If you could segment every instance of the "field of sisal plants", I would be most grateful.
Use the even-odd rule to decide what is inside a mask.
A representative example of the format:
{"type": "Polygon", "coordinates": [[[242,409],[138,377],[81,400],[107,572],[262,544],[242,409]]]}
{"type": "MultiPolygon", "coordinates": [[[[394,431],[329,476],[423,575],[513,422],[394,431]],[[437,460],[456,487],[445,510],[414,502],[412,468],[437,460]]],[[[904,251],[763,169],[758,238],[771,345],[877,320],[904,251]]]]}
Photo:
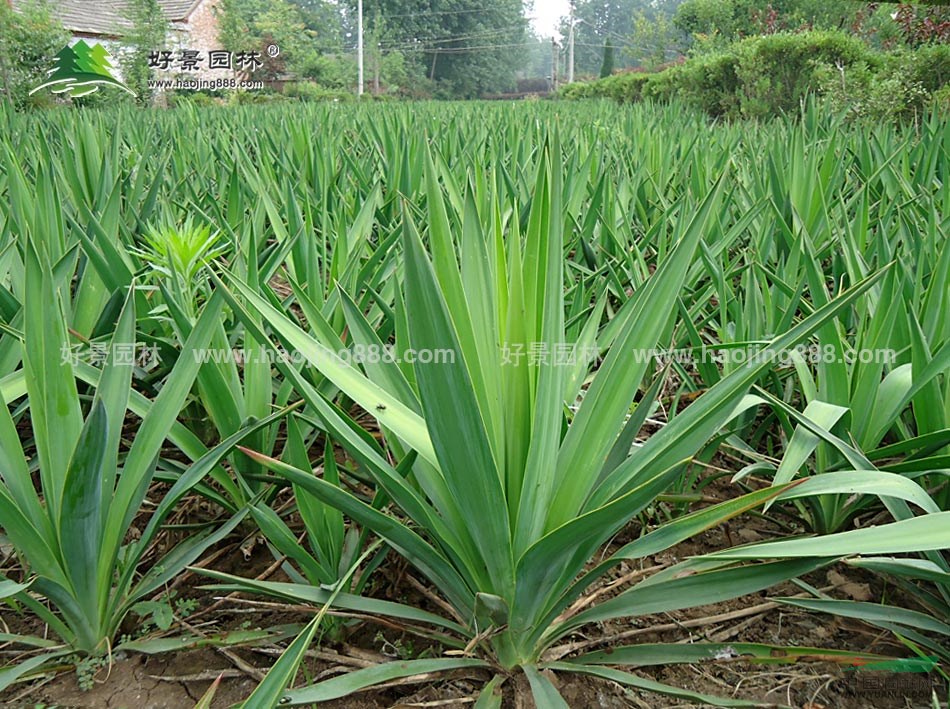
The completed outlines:
{"type": "Polygon", "coordinates": [[[940,706],[950,663],[950,122],[938,114],[909,127],[854,128],[807,106],[797,118],[756,124],[713,124],[677,106],[528,103],[326,106],[0,113],[0,702],[49,701],[78,681],[83,706],[103,706],[124,664],[144,655],[156,668],[204,648],[201,671],[177,679],[192,690],[163,700],[170,706],[228,706],[346,706],[358,692],[366,705],[594,707],[577,687],[649,704],[665,693],[684,706],[801,706],[821,695],[849,707],[830,681],[865,665],[910,668],[928,683],[923,702],[940,706]],[[804,673],[817,666],[823,684],[797,696],[775,666],[804,673]],[[802,624],[798,636],[753,632],[770,614],[802,624]],[[694,632],[698,619],[749,618],[733,631],[694,632]],[[810,633],[831,615],[855,630],[844,636],[810,633]],[[703,684],[688,680],[699,667],[732,673],[703,684]]]}

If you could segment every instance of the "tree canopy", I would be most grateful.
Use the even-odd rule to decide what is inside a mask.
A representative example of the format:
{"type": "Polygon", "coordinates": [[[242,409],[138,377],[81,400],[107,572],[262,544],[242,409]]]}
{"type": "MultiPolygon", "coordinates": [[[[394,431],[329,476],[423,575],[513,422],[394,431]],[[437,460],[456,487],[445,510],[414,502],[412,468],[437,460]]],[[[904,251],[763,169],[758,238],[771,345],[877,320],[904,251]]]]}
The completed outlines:
{"type": "Polygon", "coordinates": [[[60,23],[55,20],[49,7],[38,0],[33,0],[19,6],[15,13],[6,2],[0,1],[0,99],[20,107],[32,100],[41,101],[45,97],[29,98],[29,91],[43,80],[47,72],[53,65],[58,51],[62,49],[69,36],[60,23]]]}
{"type": "MultiPolygon", "coordinates": [[[[382,53],[401,52],[410,64],[435,84],[440,94],[459,97],[474,97],[486,92],[509,90],[513,87],[517,71],[523,67],[528,37],[528,27],[523,0],[430,0],[424,3],[407,0],[364,0],[364,23],[377,41],[377,47],[382,53]]],[[[349,0],[348,20],[355,20],[355,0],[349,0]]]]}

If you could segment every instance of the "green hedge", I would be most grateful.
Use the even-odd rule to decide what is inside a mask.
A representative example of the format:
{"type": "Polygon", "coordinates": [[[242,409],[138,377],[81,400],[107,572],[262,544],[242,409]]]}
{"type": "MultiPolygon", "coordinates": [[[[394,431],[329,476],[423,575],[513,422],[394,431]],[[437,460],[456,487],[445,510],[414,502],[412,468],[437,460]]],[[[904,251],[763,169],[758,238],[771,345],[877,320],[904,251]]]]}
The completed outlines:
{"type": "Polygon", "coordinates": [[[912,52],[906,52],[895,54],[893,58],[897,71],[906,71],[908,80],[919,83],[928,93],[934,93],[950,84],[950,45],[944,44],[923,45],[912,52]]]}
{"type": "Polygon", "coordinates": [[[736,71],[739,81],[740,113],[745,117],[759,118],[798,110],[803,97],[817,88],[816,70],[828,66],[841,67],[845,70],[858,64],[873,65],[879,61],[860,39],[837,32],[812,32],[805,34],[778,34],[744,40],[735,45],[736,71]]]}
{"type": "Polygon", "coordinates": [[[857,38],[840,32],[813,31],[802,33],[782,33],[744,39],[719,52],[696,56],[681,64],[653,74],[631,73],[615,75],[599,81],[565,87],[560,94],[566,98],[609,98],[622,102],[637,101],[645,97],[661,101],[681,100],[715,117],[740,118],[762,118],[797,111],[803,98],[810,93],[826,96],[834,106],[868,117],[890,117],[910,114],[923,108],[950,80],[950,45],[931,45],[885,53],[874,51],[857,38]]]}
{"type": "Polygon", "coordinates": [[[652,74],[629,72],[617,74],[592,82],[570,84],[564,87],[559,94],[570,99],[597,98],[610,98],[622,103],[641,100],[643,87],[651,78],[652,74]]]}
{"type": "Polygon", "coordinates": [[[736,56],[730,53],[716,53],[698,57],[683,64],[666,70],[653,76],[643,90],[643,95],[656,99],[666,101],[677,99],[701,109],[713,116],[736,116],[740,110],[741,83],[738,72],[738,62],[736,56]]]}
{"type": "Polygon", "coordinates": [[[934,103],[947,109],[947,87],[950,80],[950,45],[926,45],[913,50],[904,49],[883,55],[877,65],[857,65],[844,72],[827,64],[819,70],[819,92],[832,108],[846,113],[855,118],[877,120],[912,119],[924,112],[934,103]]]}

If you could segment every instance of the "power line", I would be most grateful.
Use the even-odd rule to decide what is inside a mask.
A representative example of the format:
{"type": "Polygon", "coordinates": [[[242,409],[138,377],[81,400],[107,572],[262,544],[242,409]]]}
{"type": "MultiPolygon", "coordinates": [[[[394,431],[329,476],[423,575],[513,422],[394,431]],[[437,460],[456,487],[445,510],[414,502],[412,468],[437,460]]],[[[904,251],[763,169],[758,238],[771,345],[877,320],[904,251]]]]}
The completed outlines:
{"type": "Polygon", "coordinates": [[[458,10],[434,11],[410,13],[405,13],[385,14],[385,18],[418,17],[452,15],[479,13],[484,13],[487,11],[483,8],[474,8],[476,9],[458,10]]]}
{"type": "MultiPolygon", "coordinates": [[[[494,48],[539,46],[545,43],[541,40],[529,40],[524,42],[483,44],[475,46],[451,47],[440,47],[441,44],[472,39],[486,39],[504,34],[521,28],[517,26],[509,29],[500,29],[464,35],[430,38],[409,39],[385,41],[378,44],[379,49],[394,51],[399,50],[410,50],[447,53],[462,52],[477,49],[494,48]]],[[[323,45],[314,47],[321,51],[336,52],[334,51],[351,52],[357,49],[357,45],[345,44],[341,46],[331,45],[323,45]]],[[[654,47],[626,43],[613,45],[615,49],[651,50],[656,48],[654,47]]],[[[580,42],[575,40],[576,46],[600,49],[604,47],[603,43],[580,42]]],[[[682,53],[674,49],[667,49],[667,53],[676,54],[682,53]]]]}
{"type": "Polygon", "coordinates": [[[506,28],[500,28],[464,35],[444,37],[429,38],[427,37],[414,39],[392,40],[378,43],[381,48],[394,48],[402,46],[419,48],[422,45],[430,45],[463,41],[473,39],[487,39],[501,35],[511,34],[521,29],[521,25],[517,25],[506,28]]]}
{"type": "Polygon", "coordinates": [[[453,48],[435,48],[424,50],[428,53],[449,54],[465,53],[475,51],[490,49],[513,48],[522,48],[526,47],[537,46],[537,43],[522,43],[500,44],[461,47],[453,48]]]}

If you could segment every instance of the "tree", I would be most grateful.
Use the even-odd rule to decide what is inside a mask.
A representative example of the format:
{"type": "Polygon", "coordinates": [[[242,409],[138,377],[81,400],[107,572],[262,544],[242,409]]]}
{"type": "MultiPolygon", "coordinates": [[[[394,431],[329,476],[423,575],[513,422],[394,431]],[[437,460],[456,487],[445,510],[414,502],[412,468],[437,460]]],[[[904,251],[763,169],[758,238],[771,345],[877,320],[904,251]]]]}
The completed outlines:
{"type": "Polygon", "coordinates": [[[772,33],[779,30],[816,29],[848,29],[862,10],[867,8],[867,3],[856,0],[841,0],[831,3],[826,0],[773,0],[766,2],[759,0],[684,0],[676,10],[673,21],[676,26],[698,42],[698,48],[717,48],[743,37],[772,33]]]}
{"type": "Polygon", "coordinates": [[[673,13],[675,9],[675,3],[654,3],[647,7],[638,9],[634,14],[633,29],[629,39],[630,48],[626,51],[628,55],[640,67],[651,70],[671,61],[685,51],[688,35],[673,24],[673,13]]]}
{"type": "MultiPolygon", "coordinates": [[[[621,42],[632,33],[634,13],[638,8],[649,4],[649,0],[576,0],[574,7],[575,71],[576,76],[597,75],[602,65],[604,47],[607,39],[612,38],[615,49],[615,66],[630,66],[633,62],[627,55],[623,47],[617,48],[617,41],[621,42]]],[[[561,27],[561,35],[566,39],[569,35],[569,19],[564,17],[561,27]]]]}
{"type": "MultiPolygon", "coordinates": [[[[401,51],[409,65],[435,82],[439,95],[456,98],[476,97],[485,93],[507,91],[514,87],[516,72],[524,67],[524,59],[529,43],[523,0],[431,0],[422,7],[412,0],[364,0],[364,17],[368,25],[378,18],[385,23],[386,30],[381,42],[383,52],[401,51]]],[[[355,0],[346,0],[345,30],[351,38],[355,35],[355,0]]]]}
{"type": "MultiPolygon", "coordinates": [[[[655,58],[657,52],[656,45],[675,47],[679,44],[674,37],[684,34],[674,27],[670,27],[675,10],[683,0],[574,0],[575,72],[579,75],[595,75],[602,64],[602,51],[608,38],[613,39],[615,67],[629,68],[656,62],[651,59],[644,62],[644,47],[649,57],[655,58]]],[[[569,17],[564,17],[561,26],[561,34],[566,38],[569,34],[569,17]]]]}
{"type": "Polygon", "coordinates": [[[18,11],[14,12],[4,0],[0,0],[0,82],[3,86],[0,101],[8,102],[17,107],[23,107],[30,102],[29,91],[40,84],[56,60],[56,54],[68,42],[68,35],[62,25],[53,16],[47,4],[38,0],[18,6],[18,11]]]}
{"type": "Polygon", "coordinates": [[[278,58],[267,58],[264,66],[256,75],[274,78],[286,72],[299,77],[312,77],[325,71],[326,60],[320,58],[326,53],[338,53],[342,47],[339,10],[330,3],[319,0],[292,2],[285,0],[224,0],[221,4],[222,14],[220,28],[220,38],[224,48],[235,52],[246,51],[257,51],[264,54],[269,45],[276,45],[280,51],[278,58]]]}
{"type": "Polygon", "coordinates": [[[553,60],[550,39],[531,34],[525,54],[525,60],[521,72],[523,77],[528,78],[551,77],[553,60]]]}
{"type": "Polygon", "coordinates": [[[130,6],[131,12],[132,28],[125,38],[129,49],[120,57],[119,61],[125,83],[136,95],[139,102],[146,104],[151,100],[151,93],[148,87],[148,81],[151,75],[148,59],[150,52],[164,50],[168,31],[168,22],[157,0],[133,0],[130,6]]]}
{"type": "Polygon", "coordinates": [[[608,38],[604,48],[603,60],[600,71],[600,77],[603,78],[610,76],[614,70],[614,48],[610,39],[608,38]]]}

